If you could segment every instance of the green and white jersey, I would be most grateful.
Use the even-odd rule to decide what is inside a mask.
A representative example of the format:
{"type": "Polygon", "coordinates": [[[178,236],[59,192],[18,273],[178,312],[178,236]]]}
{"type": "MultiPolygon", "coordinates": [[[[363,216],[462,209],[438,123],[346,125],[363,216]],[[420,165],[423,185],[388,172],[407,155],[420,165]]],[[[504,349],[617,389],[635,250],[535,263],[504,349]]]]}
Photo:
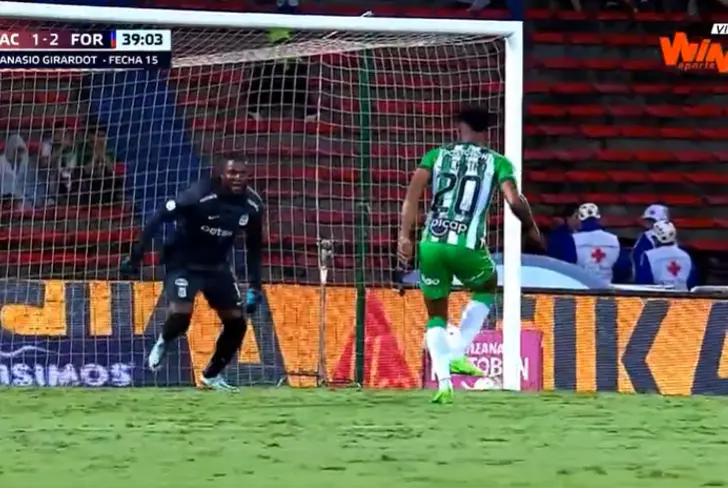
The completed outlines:
{"type": "Polygon", "coordinates": [[[423,158],[419,167],[428,170],[431,174],[433,196],[422,241],[439,242],[471,249],[479,249],[483,247],[487,233],[487,212],[495,189],[503,182],[509,179],[515,180],[513,165],[508,159],[486,147],[474,144],[461,143],[445,146],[429,151],[423,158]]]}

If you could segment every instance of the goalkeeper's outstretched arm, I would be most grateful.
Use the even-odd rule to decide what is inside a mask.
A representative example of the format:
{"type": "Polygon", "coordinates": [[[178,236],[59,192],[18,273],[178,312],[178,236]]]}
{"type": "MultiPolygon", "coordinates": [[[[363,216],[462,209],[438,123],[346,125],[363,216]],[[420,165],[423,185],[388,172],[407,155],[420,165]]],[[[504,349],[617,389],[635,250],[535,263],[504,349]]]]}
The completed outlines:
{"type": "Polygon", "coordinates": [[[543,248],[545,248],[544,242],[534,218],[529,204],[525,197],[518,190],[514,181],[510,179],[501,182],[501,189],[508,204],[516,217],[522,222],[524,229],[532,240],[538,244],[543,248]]]}

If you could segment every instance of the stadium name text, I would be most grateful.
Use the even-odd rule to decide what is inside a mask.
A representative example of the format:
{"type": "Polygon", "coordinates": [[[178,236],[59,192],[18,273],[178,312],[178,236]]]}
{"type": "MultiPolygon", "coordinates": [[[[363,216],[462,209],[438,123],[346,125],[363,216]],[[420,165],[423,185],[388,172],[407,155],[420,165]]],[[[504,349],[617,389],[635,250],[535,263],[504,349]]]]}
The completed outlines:
{"type": "MultiPolygon", "coordinates": [[[[165,318],[160,283],[31,281],[7,280],[0,282],[0,384],[116,386],[192,385],[211,355],[220,326],[218,317],[200,296],[196,305],[192,328],[170,357],[168,368],[155,376],[141,366],[165,318]]],[[[728,350],[725,339],[728,328],[728,300],[534,294],[522,297],[522,328],[540,332],[542,388],[587,391],[651,392],[686,395],[695,393],[728,394],[728,350]]],[[[319,287],[291,285],[266,285],[263,304],[253,317],[237,362],[228,369],[228,379],[240,383],[275,383],[285,378],[294,386],[313,386],[320,349],[321,297],[319,287]]],[[[365,312],[364,384],[371,388],[421,388],[424,379],[422,346],[426,315],[419,290],[406,291],[402,297],[392,290],[372,289],[367,294],[365,312]]],[[[355,363],[356,292],[352,288],[329,287],[326,294],[325,362],[329,380],[352,380],[355,363]]],[[[451,319],[455,324],[469,296],[457,292],[451,299],[451,319]]]]}

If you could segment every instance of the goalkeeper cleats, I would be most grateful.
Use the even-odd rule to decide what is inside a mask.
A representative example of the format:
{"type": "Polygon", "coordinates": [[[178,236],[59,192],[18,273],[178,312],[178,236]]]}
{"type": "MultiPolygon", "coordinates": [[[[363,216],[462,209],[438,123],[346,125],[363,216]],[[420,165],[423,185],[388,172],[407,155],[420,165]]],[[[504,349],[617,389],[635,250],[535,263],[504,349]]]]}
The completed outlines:
{"type": "Polygon", "coordinates": [[[238,388],[228,384],[221,375],[213,376],[215,377],[208,378],[203,375],[200,379],[202,387],[206,389],[221,391],[236,392],[238,391],[238,388]]]}
{"type": "Polygon", "coordinates": [[[461,356],[450,361],[450,370],[451,374],[467,375],[468,376],[480,377],[484,376],[484,372],[467,359],[465,356],[461,356]]]}
{"type": "Polygon", "coordinates": [[[441,386],[440,388],[433,398],[431,403],[442,404],[452,404],[454,397],[454,391],[451,383],[450,385],[443,387],[441,386]]]}
{"type": "Polygon", "coordinates": [[[151,371],[157,372],[162,366],[166,357],[168,344],[160,336],[150,352],[148,359],[148,366],[151,371]]]}

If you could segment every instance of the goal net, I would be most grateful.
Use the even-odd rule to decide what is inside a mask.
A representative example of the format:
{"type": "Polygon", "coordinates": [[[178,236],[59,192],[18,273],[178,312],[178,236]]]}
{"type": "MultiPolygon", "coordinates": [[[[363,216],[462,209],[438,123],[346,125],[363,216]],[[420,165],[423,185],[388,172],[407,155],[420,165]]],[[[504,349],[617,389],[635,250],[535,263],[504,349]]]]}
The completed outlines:
{"type": "MultiPolygon", "coordinates": [[[[399,211],[409,177],[427,150],[455,140],[453,115],[465,105],[489,106],[499,121],[490,131],[492,148],[504,153],[505,37],[488,33],[386,32],[306,27],[272,31],[254,27],[217,27],[201,24],[173,28],[173,69],[153,71],[32,70],[0,72],[0,139],[4,140],[3,207],[0,231],[0,385],[173,386],[192,384],[212,352],[220,321],[199,296],[190,332],[175,346],[164,372],[154,375],[145,370],[145,357],[160,330],[165,316],[160,280],[164,270],[155,260],[162,236],[148,255],[141,281],[119,281],[118,264],[146,219],[163,203],[196,180],[210,175],[212,156],[245,156],[252,166],[252,185],[266,202],[265,302],[254,316],[238,359],[227,370],[228,379],[239,385],[286,382],[296,385],[355,380],[357,366],[364,364],[364,383],[374,386],[418,386],[421,372],[421,315],[419,298],[391,292],[413,268],[403,268],[395,256],[399,211]]],[[[126,11],[113,19],[133,18],[125,25],[101,23],[107,9],[86,9],[76,18],[71,7],[53,7],[62,19],[3,20],[5,30],[96,32],[118,29],[169,28],[156,24],[171,11],[126,11]]],[[[498,196],[492,206],[488,247],[494,252],[502,251],[503,209],[498,196]]],[[[244,265],[244,251],[235,251],[235,264],[244,265]]]]}

